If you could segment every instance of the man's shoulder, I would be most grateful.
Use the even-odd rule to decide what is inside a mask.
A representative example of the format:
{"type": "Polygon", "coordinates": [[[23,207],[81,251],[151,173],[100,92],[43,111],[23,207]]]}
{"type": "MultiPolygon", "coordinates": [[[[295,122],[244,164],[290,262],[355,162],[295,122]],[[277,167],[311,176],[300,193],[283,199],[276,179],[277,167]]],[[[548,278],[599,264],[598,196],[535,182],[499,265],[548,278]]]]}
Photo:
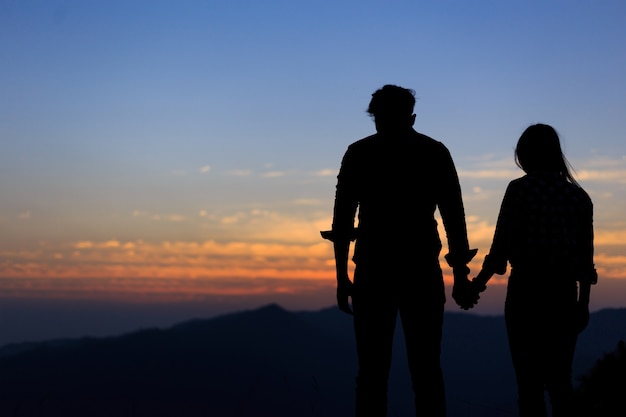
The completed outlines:
{"type": "Polygon", "coordinates": [[[346,157],[351,158],[361,158],[367,155],[375,154],[379,152],[381,146],[384,146],[381,139],[378,134],[374,134],[369,136],[359,139],[351,143],[348,147],[346,151],[346,157]]]}
{"type": "Polygon", "coordinates": [[[416,141],[423,144],[427,146],[429,146],[443,150],[447,150],[447,149],[446,145],[442,142],[427,135],[416,131],[414,133],[414,137],[416,141]]]}
{"type": "MultiPolygon", "coordinates": [[[[360,149],[379,146],[387,146],[392,141],[378,133],[376,133],[357,140],[350,144],[349,147],[353,149],[360,149]]],[[[422,146],[434,148],[442,150],[447,150],[447,148],[442,142],[422,133],[413,130],[408,139],[413,143],[419,146],[422,146]]]]}
{"type": "Polygon", "coordinates": [[[353,142],[349,145],[350,148],[354,148],[365,147],[370,146],[378,142],[379,136],[378,134],[373,134],[357,140],[353,142]]]}

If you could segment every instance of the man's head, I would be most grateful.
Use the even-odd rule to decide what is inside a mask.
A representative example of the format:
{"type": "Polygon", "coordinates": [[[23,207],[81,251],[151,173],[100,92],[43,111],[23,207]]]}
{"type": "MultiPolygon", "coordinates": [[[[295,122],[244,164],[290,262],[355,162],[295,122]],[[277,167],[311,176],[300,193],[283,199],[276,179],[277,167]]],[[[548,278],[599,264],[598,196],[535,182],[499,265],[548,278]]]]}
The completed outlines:
{"type": "Polygon", "coordinates": [[[415,103],[415,95],[414,90],[388,84],[379,89],[373,93],[367,112],[374,120],[378,132],[385,131],[403,129],[413,126],[415,119],[413,112],[415,103]]]}

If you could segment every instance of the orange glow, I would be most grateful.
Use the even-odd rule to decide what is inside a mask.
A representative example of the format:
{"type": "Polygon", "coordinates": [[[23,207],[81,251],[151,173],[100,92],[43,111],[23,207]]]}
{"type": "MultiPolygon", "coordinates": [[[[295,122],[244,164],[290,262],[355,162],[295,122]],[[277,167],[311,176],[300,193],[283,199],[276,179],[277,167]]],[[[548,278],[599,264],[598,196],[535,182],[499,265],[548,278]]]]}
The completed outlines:
{"type": "MultiPolygon", "coordinates": [[[[325,241],[301,244],[277,243],[218,242],[211,240],[202,242],[188,241],[165,241],[161,242],[105,240],[101,241],[84,240],[64,244],[40,243],[30,250],[0,251],[0,290],[7,296],[44,294],[48,297],[58,296],[115,298],[129,295],[159,297],[172,300],[209,295],[305,294],[334,288],[335,270],[331,244],[325,241]]],[[[626,279],[626,255],[612,255],[608,250],[596,253],[596,265],[601,279],[626,279]]],[[[470,265],[472,277],[479,272],[488,244],[492,228],[483,223],[473,223],[469,221],[470,241],[482,248],[470,265]]],[[[598,239],[600,248],[614,244],[620,239],[613,234],[599,232],[598,239]]],[[[444,277],[447,286],[452,284],[451,272],[442,258],[444,277]]],[[[505,285],[507,276],[494,276],[490,285],[505,285]]]]}

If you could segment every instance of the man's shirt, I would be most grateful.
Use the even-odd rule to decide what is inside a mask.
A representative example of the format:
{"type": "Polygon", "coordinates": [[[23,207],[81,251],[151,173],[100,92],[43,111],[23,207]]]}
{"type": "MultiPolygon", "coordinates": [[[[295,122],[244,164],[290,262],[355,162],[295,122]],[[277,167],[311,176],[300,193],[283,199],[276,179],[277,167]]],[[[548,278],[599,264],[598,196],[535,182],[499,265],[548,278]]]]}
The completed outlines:
{"type": "Polygon", "coordinates": [[[402,135],[386,136],[378,133],[355,142],[349,146],[343,158],[337,180],[333,224],[333,233],[345,236],[351,232],[357,217],[358,225],[354,262],[396,261],[401,262],[437,259],[442,246],[438,232],[435,211],[439,210],[446,231],[450,252],[465,255],[468,251],[468,244],[464,210],[458,176],[449,151],[442,143],[411,129],[402,135]]]}

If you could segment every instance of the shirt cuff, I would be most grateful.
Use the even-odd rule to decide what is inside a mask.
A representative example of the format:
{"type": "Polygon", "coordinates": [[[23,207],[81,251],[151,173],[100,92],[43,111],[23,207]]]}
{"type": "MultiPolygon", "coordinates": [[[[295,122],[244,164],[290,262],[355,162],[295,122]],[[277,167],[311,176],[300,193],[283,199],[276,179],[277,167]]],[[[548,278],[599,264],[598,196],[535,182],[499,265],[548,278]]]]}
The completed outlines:
{"type": "Polygon", "coordinates": [[[477,253],[478,249],[468,249],[465,253],[456,252],[452,253],[452,251],[444,256],[449,266],[453,268],[465,266],[472,260],[477,253]]]}

